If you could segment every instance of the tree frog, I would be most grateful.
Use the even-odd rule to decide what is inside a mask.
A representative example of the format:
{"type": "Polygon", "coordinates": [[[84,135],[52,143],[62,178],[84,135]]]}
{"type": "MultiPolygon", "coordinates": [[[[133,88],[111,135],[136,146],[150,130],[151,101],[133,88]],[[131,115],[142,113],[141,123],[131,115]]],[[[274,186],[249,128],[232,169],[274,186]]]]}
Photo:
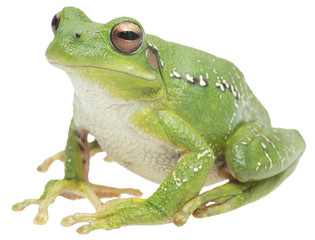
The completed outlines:
{"type": "Polygon", "coordinates": [[[183,225],[190,215],[200,218],[228,212],[265,196],[281,184],[294,170],[305,148],[305,143],[298,131],[272,127],[268,113],[251,91],[239,69],[231,62],[196,49],[163,40],[155,36],[146,34],[141,24],[137,20],[127,17],[117,18],[105,24],[92,22],[79,8],[67,7],[53,17],[52,26],[54,37],[46,52],[48,61],[68,74],[74,87],[73,116],[70,125],[65,150],[49,158],[39,167],[39,171],[46,171],[51,163],[57,159],[63,160],[65,167],[65,179],[48,181],[41,197],[37,199],[28,199],[14,205],[13,210],[19,211],[32,204],[39,204],[39,210],[34,220],[35,224],[45,224],[48,219],[48,206],[60,195],[70,199],[87,198],[97,210],[93,213],[75,214],[64,218],[61,223],[64,227],[87,221],[77,232],[84,234],[96,229],[113,229],[128,225],[155,224],[173,223],[179,226],[183,225]],[[90,183],[88,177],[90,157],[99,151],[106,151],[108,159],[115,162],[146,179],[159,184],[158,189],[147,199],[139,198],[141,191],[132,188],[119,189],[90,183]],[[100,199],[104,197],[119,197],[122,193],[133,195],[133,198],[110,200],[104,204],[100,199]],[[227,179],[226,183],[211,190],[200,193],[204,187],[227,179]],[[87,137],[89,133],[95,137],[95,141],[88,142],[87,137]]]}

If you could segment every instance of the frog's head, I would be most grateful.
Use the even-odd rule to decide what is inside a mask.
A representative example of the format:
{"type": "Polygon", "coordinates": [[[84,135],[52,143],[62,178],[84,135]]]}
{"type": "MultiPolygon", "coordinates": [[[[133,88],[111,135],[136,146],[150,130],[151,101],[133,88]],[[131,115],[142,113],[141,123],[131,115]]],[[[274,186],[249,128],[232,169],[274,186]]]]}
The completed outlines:
{"type": "Polygon", "coordinates": [[[159,70],[161,62],[157,52],[146,40],[146,36],[142,27],[135,19],[125,17],[115,19],[105,24],[96,23],[90,20],[81,10],[71,7],[66,7],[62,11],[55,15],[52,21],[52,29],[54,33],[54,38],[46,52],[46,56],[49,62],[65,71],[74,82],[78,79],[89,82],[100,88],[104,87],[111,96],[122,98],[129,100],[133,99],[138,100],[150,100],[159,99],[164,96],[165,92],[164,85],[159,70]]]}

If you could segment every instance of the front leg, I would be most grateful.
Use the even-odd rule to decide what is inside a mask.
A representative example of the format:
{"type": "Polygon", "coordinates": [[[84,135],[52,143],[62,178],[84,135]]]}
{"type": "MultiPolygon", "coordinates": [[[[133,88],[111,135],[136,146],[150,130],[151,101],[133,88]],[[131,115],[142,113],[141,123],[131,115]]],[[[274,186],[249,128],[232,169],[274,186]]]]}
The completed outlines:
{"type": "Polygon", "coordinates": [[[89,224],[85,225],[78,229],[78,233],[87,233],[95,229],[112,229],[127,225],[150,224],[158,224],[171,222],[173,217],[188,201],[197,196],[201,189],[215,160],[212,150],[202,138],[196,133],[192,127],[176,115],[166,111],[155,112],[152,110],[138,121],[142,129],[148,133],[154,129],[155,136],[160,138],[162,141],[166,141],[180,149],[184,152],[178,163],[153,195],[147,199],[135,199],[117,200],[109,202],[102,208],[95,213],[89,214],[77,214],[65,218],[61,223],[65,226],[69,226],[79,222],[89,222],[89,224]]]}
{"type": "Polygon", "coordinates": [[[52,180],[47,183],[43,194],[37,199],[27,199],[22,202],[16,204],[11,208],[15,211],[20,211],[30,205],[35,204],[39,205],[38,213],[34,220],[34,224],[45,224],[48,219],[48,206],[59,196],[63,196],[70,199],[86,198],[91,202],[95,209],[99,209],[102,205],[100,198],[105,197],[119,197],[122,192],[136,196],[140,196],[142,194],[139,190],[133,189],[118,189],[89,183],[88,179],[89,161],[90,156],[89,151],[89,145],[87,141],[87,132],[78,130],[72,120],[69,130],[67,144],[64,153],[65,175],[64,180],[52,180]]]}

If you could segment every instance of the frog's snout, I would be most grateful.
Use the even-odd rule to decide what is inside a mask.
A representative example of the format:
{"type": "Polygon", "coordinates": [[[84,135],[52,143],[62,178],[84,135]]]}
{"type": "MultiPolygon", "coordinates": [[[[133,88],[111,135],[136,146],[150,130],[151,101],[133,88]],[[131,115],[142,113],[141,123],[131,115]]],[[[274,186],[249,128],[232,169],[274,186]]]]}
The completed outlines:
{"type": "Polygon", "coordinates": [[[51,25],[51,27],[54,34],[57,30],[61,19],[61,12],[59,12],[55,15],[54,16],[52,20],[51,25]]]}

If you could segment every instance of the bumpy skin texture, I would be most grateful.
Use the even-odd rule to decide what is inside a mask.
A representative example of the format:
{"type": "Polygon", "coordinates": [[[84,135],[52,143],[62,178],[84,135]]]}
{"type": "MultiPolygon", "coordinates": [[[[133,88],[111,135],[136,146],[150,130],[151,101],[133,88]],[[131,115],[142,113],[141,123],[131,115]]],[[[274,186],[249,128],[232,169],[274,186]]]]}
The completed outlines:
{"type": "Polygon", "coordinates": [[[275,129],[271,127],[270,120],[267,112],[248,87],[241,72],[230,62],[196,49],[165,41],[159,38],[145,33],[140,23],[133,19],[124,17],[115,19],[106,24],[93,23],[80,9],[67,7],[58,16],[58,24],[54,26],[54,39],[47,49],[46,56],[51,63],[64,70],[70,76],[75,91],[73,120],[70,127],[66,150],[47,160],[40,168],[44,169],[60,155],[64,161],[66,172],[65,179],[49,182],[41,199],[27,200],[14,206],[14,210],[20,210],[31,204],[40,204],[39,211],[35,223],[44,223],[48,220],[47,207],[60,194],[69,198],[87,197],[96,208],[96,213],[88,214],[76,214],[63,219],[62,224],[68,226],[80,222],[90,222],[78,229],[78,233],[87,233],[95,229],[111,229],[134,224],[159,224],[173,222],[178,226],[183,225],[191,214],[197,217],[210,216],[229,211],[261,198],[280,185],[282,181],[292,173],[305,148],[305,142],[296,130],[275,129]],[[140,192],[133,189],[116,189],[89,184],[87,176],[90,146],[91,155],[98,151],[105,151],[111,160],[152,181],[160,183],[160,188],[148,199],[133,198],[112,200],[103,205],[98,197],[117,196],[121,193],[128,193],[138,196],[140,192]],[[116,38],[128,49],[128,44],[137,44],[133,41],[142,40],[136,51],[126,54],[117,49],[116,38]],[[229,183],[199,195],[203,185],[219,181],[229,177],[229,183]],[[116,26],[122,27],[121,35],[111,36],[111,30],[116,26]],[[86,133],[93,134],[97,140],[89,145],[86,141],[86,133]],[[206,207],[207,202],[215,203],[206,207]]]}

